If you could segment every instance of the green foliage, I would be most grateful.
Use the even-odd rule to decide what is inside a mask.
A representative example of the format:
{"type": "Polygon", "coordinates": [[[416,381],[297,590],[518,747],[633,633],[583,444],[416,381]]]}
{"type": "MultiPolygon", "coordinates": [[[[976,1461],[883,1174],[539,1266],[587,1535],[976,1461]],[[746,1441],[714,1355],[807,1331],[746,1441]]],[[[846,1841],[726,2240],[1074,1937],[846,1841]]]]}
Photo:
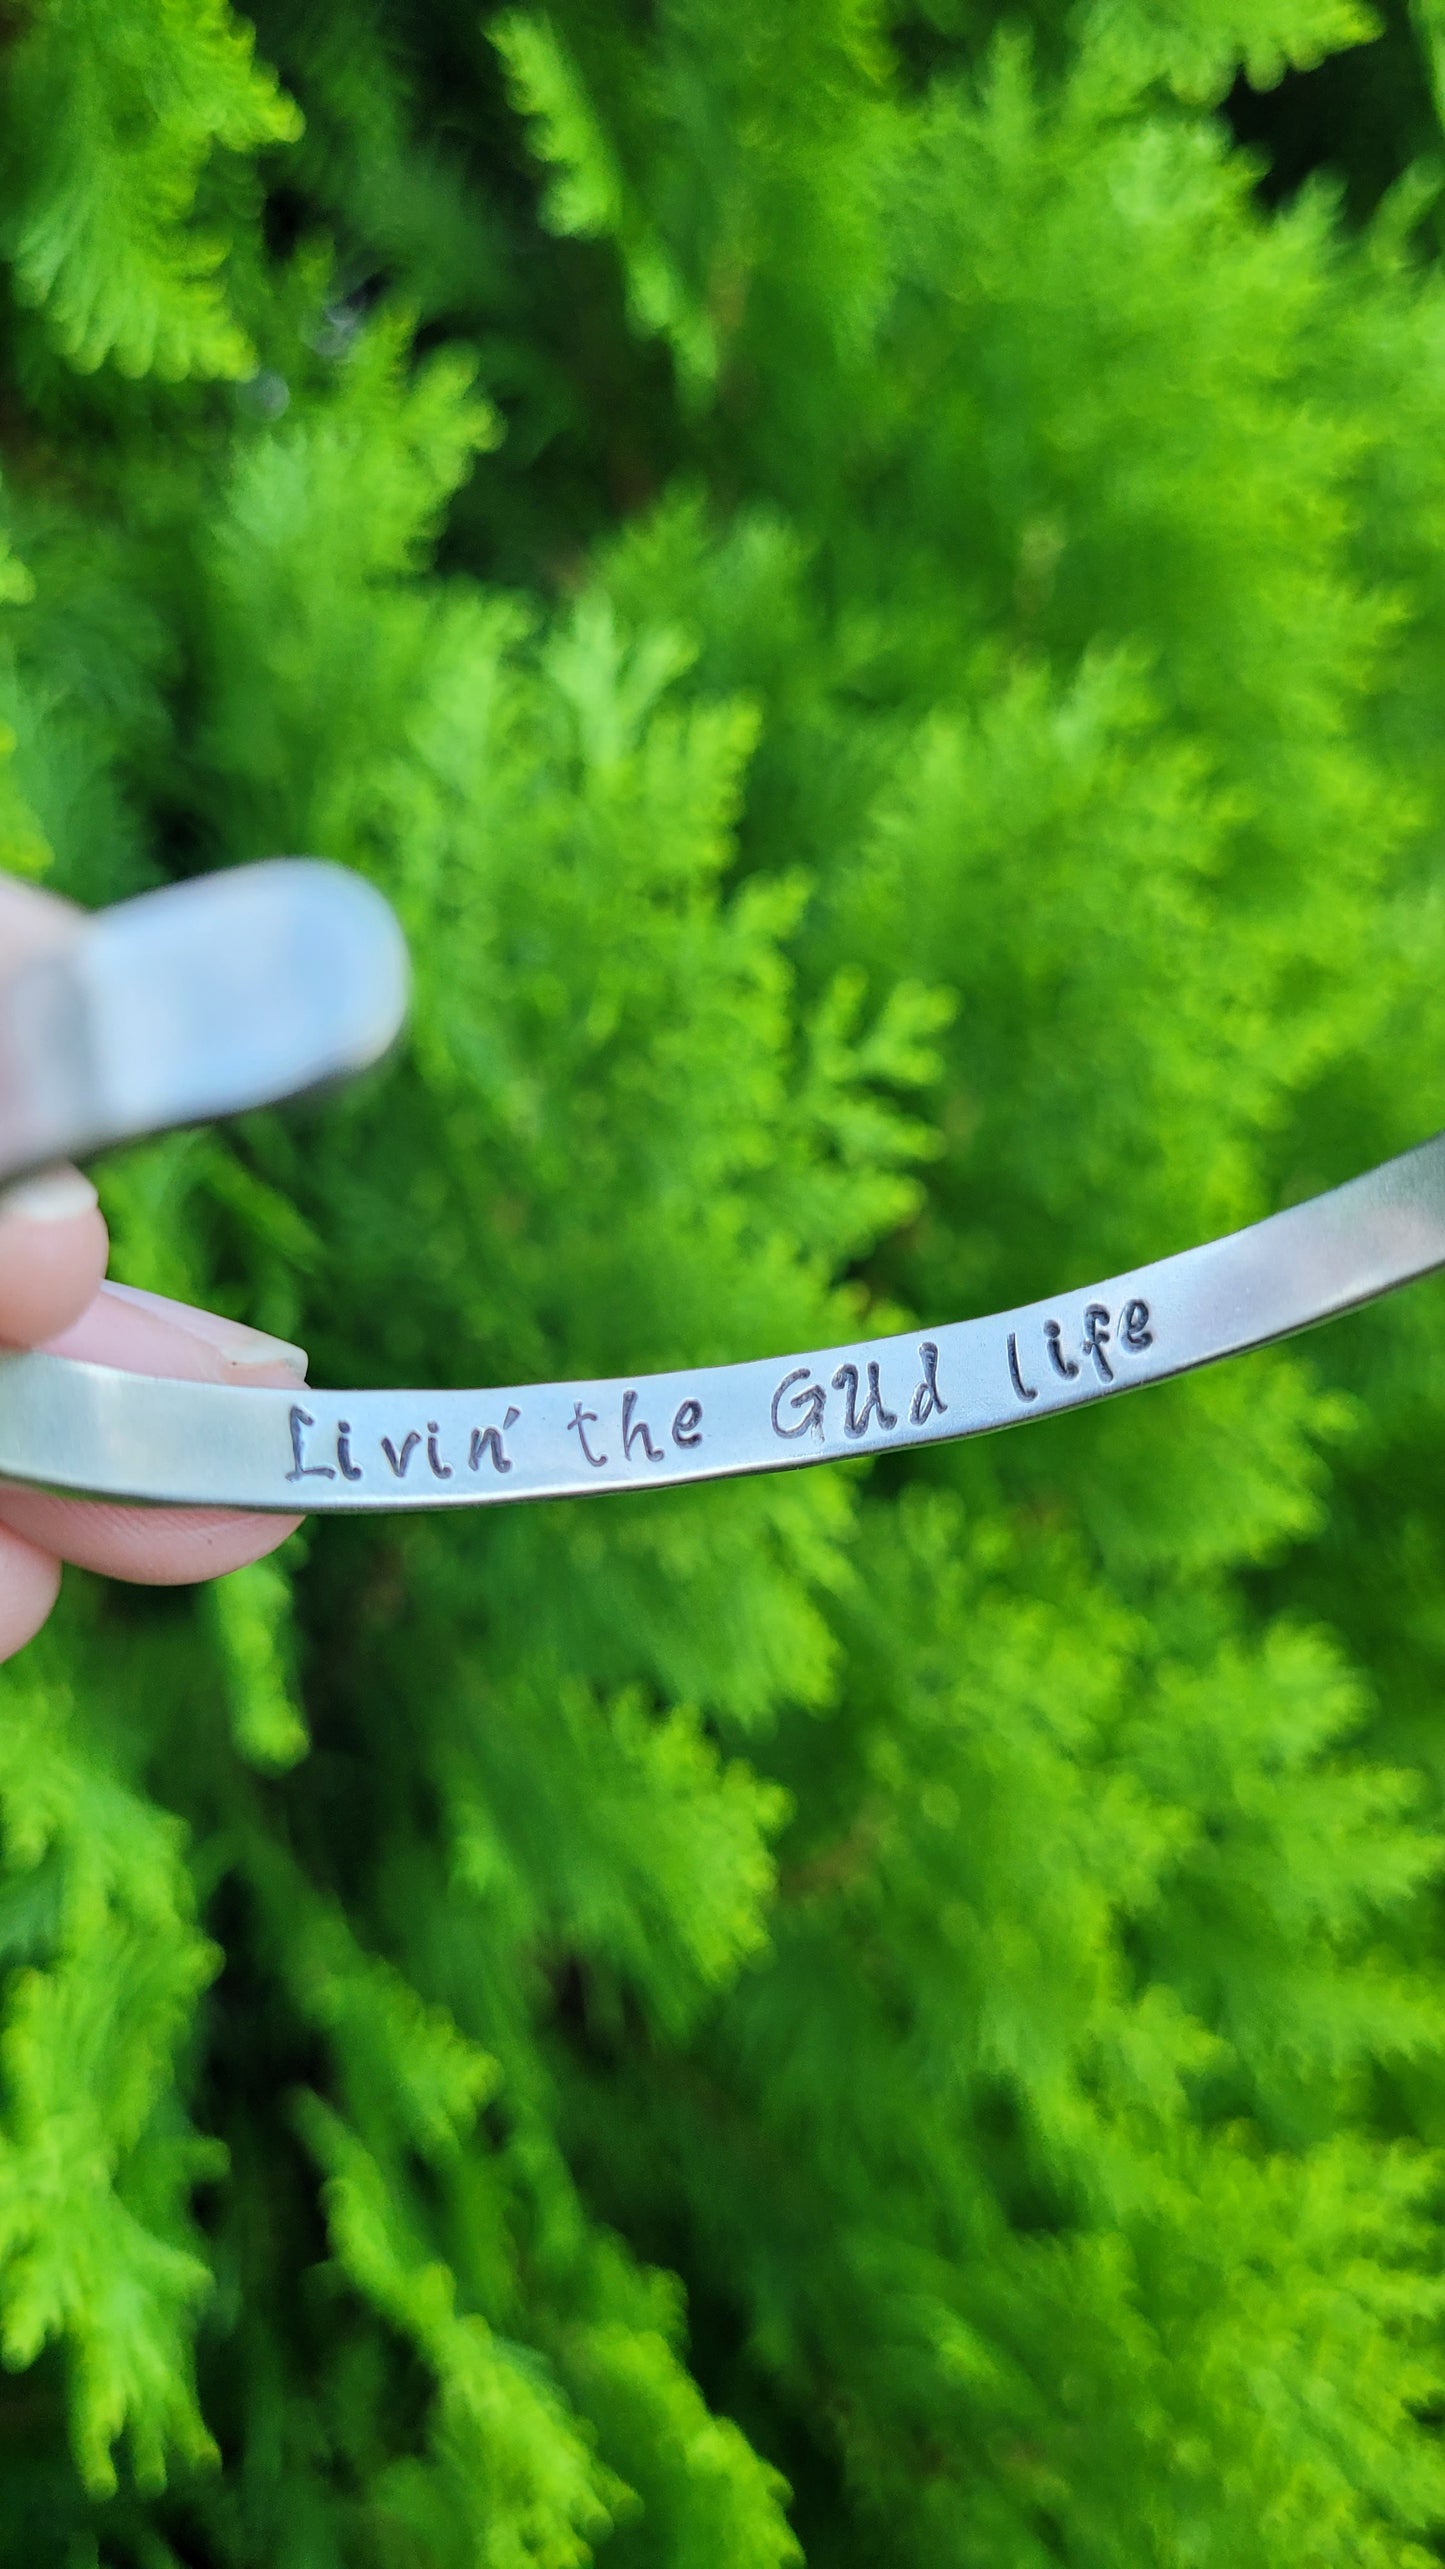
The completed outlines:
{"type": "Polygon", "coordinates": [[[3,225],[17,299],[43,309],[54,344],[83,373],[112,358],[122,373],[174,381],[188,375],[242,377],[253,369],[254,353],[217,276],[228,250],[224,230],[193,225],[198,186],[213,149],[239,154],[296,138],[300,117],[269,74],[253,65],[249,35],[221,0],[149,0],[118,10],[102,0],[46,0],[6,63],[4,111],[12,190],[3,225]]]}
{"type": "Polygon", "coordinates": [[[195,2404],[191,2343],[195,2315],[211,2281],[187,2212],[193,2185],[218,2173],[225,2154],[190,2130],[175,2089],[176,2051],[220,1957],[197,1931],[181,1826],[129,1786],[98,1737],[87,1738],[59,1672],[47,1671],[43,1655],[9,1681],[0,1790],[6,1864],[4,1938],[11,1975],[2,2037],[8,2123],[0,2156],[0,2226],[6,2363],[24,2368],[51,2339],[65,2342],[71,2362],[70,2422],[76,2465],[88,2489],[105,2493],[116,2485],[110,2447],[126,2431],[140,2487],[164,2487],[168,2457],[206,2461],[215,2451],[195,2404]]]}
{"type": "Polygon", "coordinates": [[[1239,0],[1167,1],[1164,7],[1140,6],[1140,0],[1087,0],[1075,14],[1085,60],[1096,51],[1106,78],[1143,87],[1159,80],[1186,101],[1211,102],[1222,96],[1240,71],[1257,87],[1271,87],[1287,68],[1311,68],[1335,50],[1355,45],[1380,32],[1375,12],[1346,0],[1322,7],[1317,0],[1283,0],[1283,5],[1241,6],[1239,0]]]}
{"type": "MultiPolygon", "coordinates": [[[[987,1308],[1179,1246],[1342,1176],[1442,1121],[1445,311],[1428,172],[1405,165],[1441,29],[1340,5],[664,0],[653,10],[289,0],[249,31],[208,0],[44,0],[5,34],[1,859],[92,902],[198,867],[310,847],[365,870],[398,904],[418,965],[413,1033],[386,1074],[314,1112],[149,1145],[101,1173],[120,1275],[303,1339],[323,1382],[486,1382],[722,1360],[987,1308]],[[1393,184],[1363,230],[1320,182],[1271,208],[1218,103],[1280,78],[1281,133],[1343,47],[1409,69],[1380,142],[1393,184]]],[[[112,2569],[788,2569],[1424,2568],[1445,2542],[1445,2002],[1445,1517],[1438,1287],[1308,1341],[988,1447],[587,1506],[326,1527],[197,1597],[117,1592],[73,1576],[55,1626],[0,1687],[0,2558],[112,2569]]]]}

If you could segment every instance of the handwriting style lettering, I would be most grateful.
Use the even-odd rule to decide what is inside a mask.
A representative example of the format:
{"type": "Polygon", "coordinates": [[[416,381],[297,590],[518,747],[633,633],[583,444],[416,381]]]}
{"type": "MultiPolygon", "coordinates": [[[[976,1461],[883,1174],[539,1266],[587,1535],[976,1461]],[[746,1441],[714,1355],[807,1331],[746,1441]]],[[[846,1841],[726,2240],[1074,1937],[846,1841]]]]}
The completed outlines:
{"type": "Polygon", "coordinates": [[[1086,1308],[1081,1354],[1093,1358],[1101,1380],[1111,1382],[1116,1378],[1104,1352],[1110,1341],[1110,1315],[1107,1307],[1093,1302],[1086,1308]]]}
{"type": "Polygon", "coordinates": [[[484,1456],[489,1457],[495,1472],[509,1474],[513,1467],[511,1459],[507,1456],[502,1440],[503,1434],[514,1426],[522,1414],[515,1406],[509,1405],[505,1413],[501,1431],[494,1426],[471,1430],[468,1468],[474,1472],[479,1470],[484,1456]]]}
{"type": "Polygon", "coordinates": [[[305,1431],[315,1426],[314,1417],[298,1405],[292,1405],[289,1414],[289,1425],[294,1467],[285,1476],[288,1482],[298,1482],[307,1477],[336,1478],[334,1467],[307,1465],[304,1455],[305,1431]]]}
{"type": "MultiPolygon", "coordinates": [[[[1096,1301],[1085,1308],[1078,1359],[1066,1352],[1060,1323],[1051,1317],[1043,1322],[1044,1345],[1053,1374],[1064,1383],[1078,1380],[1084,1361],[1092,1361],[1099,1382],[1112,1387],[1117,1377],[1108,1350],[1139,1356],[1155,1343],[1151,1307],[1146,1300],[1136,1296],[1125,1302],[1115,1321],[1108,1307],[1096,1301]]],[[[1027,1403],[1038,1397],[1037,1389],[1025,1379],[1016,1332],[1008,1333],[1008,1368],[1016,1397],[1027,1403]]]]}
{"type": "Polygon", "coordinates": [[[809,1380],[811,1369],[805,1366],[795,1369],[786,1375],[774,1393],[771,1406],[771,1421],[775,1434],[784,1439],[796,1439],[810,1433],[820,1442],[824,1438],[823,1419],[826,1402],[826,1391],[821,1383],[809,1380]],[[802,1413],[796,1426],[784,1426],[780,1419],[780,1406],[793,1384],[806,1384],[806,1389],[793,1393],[788,1403],[790,1409],[802,1413]]]}
{"type": "Polygon", "coordinates": [[[702,1404],[694,1398],[681,1403],[672,1422],[671,1433],[674,1443],[683,1448],[695,1447],[702,1442],[701,1423],[703,1413],[702,1404]]]}
{"type": "Polygon", "coordinates": [[[338,1422],[336,1441],[337,1461],[342,1477],[349,1482],[356,1482],[364,1477],[362,1470],[352,1460],[350,1445],[351,1427],[349,1421],[343,1420],[338,1422]]]}
{"type": "Polygon", "coordinates": [[[441,1462],[437,1441],[439,1430],[438,1421],[428,1421],[427,1426],[427,1457],[429,1466],[434,1476],[441,1481],[453,1477],[452,1467],[441,1462]]]}
{"type": "Polygon", "coordinates": [[[844,1432],[851,1438],[861,1437],[866,1431],[871,1417],[876,1415],[882,1428],[889,1431],[897,1426],[897,1416],[885,1407],[880,1391],[879,1366],[877,1360],[867,1360],[867,1395],[861,1411],[856,1406],[860,1378],[858,1368],[850,1362],[840,1366],[832,1378],[833,1387],[845,1393],[844,1432]]]}
{"type": "Polygon", "coordinates": [[[593,1454],[588,1442],[586,1428],[597,1423],[597,1413],[582,1408],[580,1402],[574,1404],[573,1416],[568,1422],[568,1432],[577,1432],[582,1452],[593,1469],[605,1467],[608,1457],[604,1454],[593,1454]]]}
{"type": "Polygon", "coordinates": [[[1057,1321],[1050,1319],[1045,1324],[1045,1335],[1049,1355],[1055,1371],[1062,1379],[1076,1379],[1080,1370],[1078,1363],[1063,1354],[1061,1344],[1061,1330],[1057,1321]]]}
{"type": "Polygon", "coordinates": [[[405,1476],[413,1453],[421,1442],[420,1432],[410,1431],[404,1439],[399,1453],[389,1437],[383,1437],[381,1441],[382,1449],[395,1476],[400,1478],[405,1476]]]}
{"type": "Polygon", "coordinates": [[[1134,1298],[1127,1303],[1121,1316],[1120,1331],[1120,1342],[1133,1353],[1142,1352],[1153,1344],[1153,1333],[1150,1323],[1151,1317],[1149,1304],[1141,1298],[1134,1298]]]}
{"type": "Polygon", "coordinates": [[[922,1379],[913,1393],[909,1413],[910,1422],[915,1426],[923,1425],[934,1412],[945,1413],[949,1407],[939,1389],[937,1377],[939,1351],[936,1342],[921,1342],[919,1352],[922,1379]]]}
{"type": "Polygon", "coordinates": [[[661,1449],[654,1445],[648,1425],[640,1420],[633,1424],[633,1415],[638,1397],[635,1390],[628,1390],[624,1395],[622,1413],[622,1435],[625,1459],[630,1460],[635,1445],[640,1439],[646,1459],[651,1463],[665,1459],[661,1449]]]}

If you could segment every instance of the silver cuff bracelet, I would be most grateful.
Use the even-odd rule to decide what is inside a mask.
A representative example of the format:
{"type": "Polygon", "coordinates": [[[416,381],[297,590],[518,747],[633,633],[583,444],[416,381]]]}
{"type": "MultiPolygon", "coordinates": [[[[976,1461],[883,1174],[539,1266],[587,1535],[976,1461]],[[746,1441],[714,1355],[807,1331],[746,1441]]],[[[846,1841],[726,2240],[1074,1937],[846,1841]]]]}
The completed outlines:
{"type": "Polygon", "coordinates": [[[148,1378],[36,1353],[0,1359],[0,1476],[60,1490],[136,1500],[322,1513],[435,1508],[575,1496],[747,1474],[943,1442],[1021,1424],[1144,1386],[1305,1329],[1445,1264],[1445,1135],[1327,1193],[1219,1240],[1012,1312],[825,1350],[659,1375],[466,1391],[236,1389],[148,1378]]]}
{"type": "MultiPolygon", "coordinates": [[[[0,1357],[0,1478],[70,1493],[138,1501],[292,1512],[398,1510],[566,1497],[762,1472],[980,1435],[1132,1390],[1307,1328],[1445,1264],[1445,1137],[1439,1137],[1324,1195],[1220,1240],[1019,1310],[827,1350],[651,1376],[467,1391],[238,1389],[147,1377],[34,1352],[0,1357]]],[[[0,987],[0,1180],[145,1132],[267,1103],[347,1077],[380,1058],[403,1023],[409,974],[399,927],[379,894],[341,869],[304,859],[280,859],[153,893],[90,919],[62,914],[59,941],[0,987]]]]}

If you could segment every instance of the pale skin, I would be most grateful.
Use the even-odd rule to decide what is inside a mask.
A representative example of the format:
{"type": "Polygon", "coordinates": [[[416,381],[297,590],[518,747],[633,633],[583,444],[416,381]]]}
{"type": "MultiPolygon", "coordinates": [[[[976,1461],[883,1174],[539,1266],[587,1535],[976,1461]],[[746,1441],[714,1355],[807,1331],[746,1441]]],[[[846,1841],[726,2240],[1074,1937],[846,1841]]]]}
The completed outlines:
{"type": "MultiPolygon", "coordinates": [[[[79,1172],[66,1167],[0,1196],[0,1345],[43,1348],[135,1373],[246,1386],[292,1386],[305,1379],[305,1352],[229,1319],[106,1281],[109,1237],[92,1188],[79,1172]]],[[[0,1483],[0,1658],[10,1657],[38,1632],[56,1600],[64,1562],[144,1585],[186,1584],[233,1570],[275,1549],[296,1528],[299,1518],[196,1508],[141,1508],[100,1501],[69,1500],[0,1483]]],[[[81,914],[49,895],[0,876],[0,974],[70,938],[81,914]]]]}

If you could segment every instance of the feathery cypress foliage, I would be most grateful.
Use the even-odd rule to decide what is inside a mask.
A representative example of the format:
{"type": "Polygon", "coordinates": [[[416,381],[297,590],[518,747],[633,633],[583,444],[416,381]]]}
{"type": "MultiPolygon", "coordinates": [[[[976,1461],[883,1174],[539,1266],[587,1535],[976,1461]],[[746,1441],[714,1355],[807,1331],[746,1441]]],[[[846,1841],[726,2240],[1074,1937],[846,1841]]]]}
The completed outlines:
{"type": "MultiPolygon", "coordinates": [[[[218,0],[29,0],[0,45],[5,352],[1,860],[94,903],[197,868],[308,848],[365,869],[399,906],[419,967],[414,1030],[389,1074],[303,1123],[271,1116],[133,1151],[103,1176],[121,1275],[305,1339],[318,1381],[463,1383],[715,1361],[998,1304],[1184,1244],[1329,1182],[1445,1122],[1439,996],[1445,953],[1445,286],[1428,133],[1445,32],[1435,0],[1380,33],[1355,0],[659,0],[653,9],[265,0],[254,34],[218,0]],[[1274,189],[1228,125],[1298,135],[1340,65],[1362,67],[1376,121],[1326,136],[1342,175],[1274,189]]],[[[61,2569],[785,2569],[1043,2569],[1422,2569],[1443,2543],[1445,1384],[1438,1284],[1316,1338],[1025,1436],[892,1463],[486,1518],[324,1526],[204,1595],[124,1593],[73,1576],[53,1629],[0,1680],[0,2557],[61,2569]]]]}

